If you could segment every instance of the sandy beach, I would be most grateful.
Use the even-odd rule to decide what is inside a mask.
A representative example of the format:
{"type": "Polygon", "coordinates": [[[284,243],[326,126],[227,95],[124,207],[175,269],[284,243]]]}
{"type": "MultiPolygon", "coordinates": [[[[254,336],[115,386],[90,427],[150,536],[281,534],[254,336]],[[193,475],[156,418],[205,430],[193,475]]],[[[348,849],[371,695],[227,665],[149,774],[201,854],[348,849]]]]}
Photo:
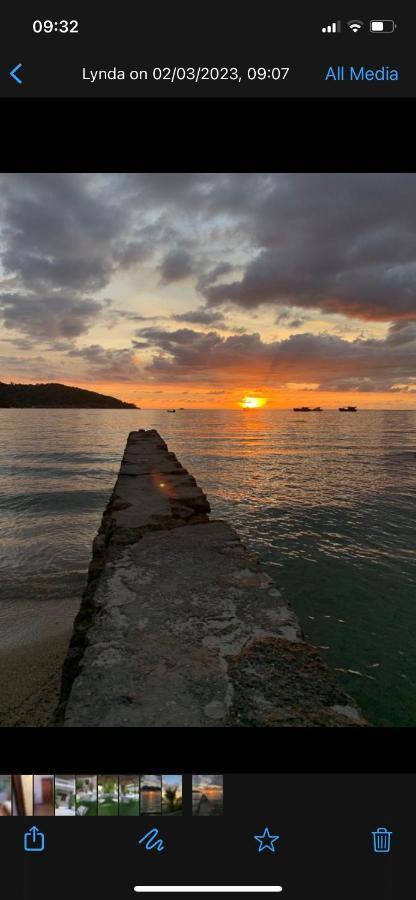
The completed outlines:
{"type": "Polygon", "coordinates": [[[27,605],[17,604],[15,608],[10,607],[0,612],[1,639],[0,650],[0,727],[53,726],[53,716],[58,700],[62,667],[72,632],[72,624],[79,607],[80,599],[76,598],[71,601],[51,602],[27,605]]]}

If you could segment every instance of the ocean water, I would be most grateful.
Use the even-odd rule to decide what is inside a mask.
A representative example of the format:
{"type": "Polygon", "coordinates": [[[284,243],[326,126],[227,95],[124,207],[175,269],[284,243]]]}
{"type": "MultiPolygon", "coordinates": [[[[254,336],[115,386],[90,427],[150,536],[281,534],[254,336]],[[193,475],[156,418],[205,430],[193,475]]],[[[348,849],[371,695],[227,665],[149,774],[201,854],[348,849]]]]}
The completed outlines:
{"type": "Polygon", "coordinates": [[[147,790],[142,788],[140,795],[141,806],[140,808],[142,814],[160,814],[162,807],[162,794],[161,790],[147,790]]]}
{"type": "Polygon", "coordinates": [[[307,637],[320,648],[321,654],[337,672],[339,679],[374,725],[416,725],[416,411],[360,411],[352,415],[329,411],[308,414],[269,410],[201,411],[187,410],[168,415],[164,410],[0,410],[0,649],[7,636],[8,614],[22,608],[22,618],[37,611],[81,596],[93,540],[116,477],[129,430],[155,427],[208,495],[214,516],[229,519],[245,542],[258,551],[295,608],[307,637]]]}

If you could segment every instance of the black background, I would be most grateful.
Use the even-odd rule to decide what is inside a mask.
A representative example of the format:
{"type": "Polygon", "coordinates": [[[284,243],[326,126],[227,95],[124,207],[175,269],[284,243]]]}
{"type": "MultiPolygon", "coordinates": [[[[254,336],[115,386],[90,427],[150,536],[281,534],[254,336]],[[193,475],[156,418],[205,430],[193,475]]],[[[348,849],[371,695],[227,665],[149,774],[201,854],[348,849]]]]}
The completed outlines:
{"type": "Polygon", "coordinates": [[[414,171],[413,127],[416,101],[403,99],[357,99],[260,99],[256,100],[198,99],[104,99],[28,100],[24,102],[8,99],[1,100],[2,132],[0,159],[2,169],[14,171],[237,171],[371,171],[414,171]]]}
{"type": "Polygon", "coordinates": [[[69,771],[95,774],[108,771],[189,772],[225,772],[264,771],[353,772],[414,771],[414,729],[337,728],[321,729],[163,729],[77,729],[1,729],[1,766],[3,772],[28,772],[69,771]]]}

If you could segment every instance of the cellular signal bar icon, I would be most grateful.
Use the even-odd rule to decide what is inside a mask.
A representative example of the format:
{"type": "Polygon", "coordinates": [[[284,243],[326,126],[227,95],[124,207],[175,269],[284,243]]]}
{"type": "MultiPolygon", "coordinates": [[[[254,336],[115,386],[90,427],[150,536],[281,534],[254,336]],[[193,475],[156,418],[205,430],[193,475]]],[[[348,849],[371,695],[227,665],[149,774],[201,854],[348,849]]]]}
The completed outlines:
{"type": "Polygon", "coordinates": [[[332,23],[326,26],[322,27],[322,33],[333,34],[340,33],[341,31],[341,21],[339,20],[337,21],[332,23]]]}

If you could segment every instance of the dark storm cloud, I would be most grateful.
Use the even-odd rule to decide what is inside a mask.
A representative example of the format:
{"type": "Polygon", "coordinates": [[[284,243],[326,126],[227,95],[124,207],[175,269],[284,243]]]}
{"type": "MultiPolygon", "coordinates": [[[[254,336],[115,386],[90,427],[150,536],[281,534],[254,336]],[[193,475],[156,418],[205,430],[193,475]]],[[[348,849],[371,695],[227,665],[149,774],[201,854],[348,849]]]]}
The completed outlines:
{"type": "Polygon", "coordinates": [[[255,254],[246,266],[241,279],[206,287],[202,293],[213,304],[230,301],[246,308],[254,308],[263,303],[293,305],[372,320],[416,319],[416,177],[412,175],[273,175],[263,186],[255,208],[248,203],[244,211],[244,193],[240,200],[241,214],[255,254]]]}
{"type": "Polygon", "coordinates": [[[140,204],[146,207],[157,207],[163,209],[173,209],[175,214],[184,212],[189,215],[202,213],[205,218],[223,212],[224,206],[230,211],[240,211],[242,195],[250,197],[250,185],[253,186],[252,198],[256,196],[255,189],[258,183],[259,176],[233,174],[201,173],[131,173],[119,176],[119,190],[123,193],[124,201],[129,204],[140,204]]]}
{"type": "Polygon", "coordinates": [[[161,775],[151,775],[142,775],[140,783],[142,788],[147,788],[152,787],[161,788],[161,775]]]}
{"type": "Polygon", "coordinates": [[[24,351],[29,350],[33,350],[33,339],[23,337],[11,338],[7,338],[2,336],[0,339],[2,343],[8,343],[20,350],[24,351]]]}
{"type": "Polygon", "coordinates": [[[7,379],[15,382],[20,380],[27,381],[28,378],[37,382],[46,381],[50,382],[63,380],[66,369],[63,362],[51,363],[42,356],[25,356],[21,355],[20,357],[12,356],[0,356],[0,370],[2,374],[0,380],[7,379]]]}
{"type": "MultiPolygon", "coordinates": [[[[123,310],[111,307],[106,310],[103,319],[104,324],[111,329],[118,325],[121,321],[134,322],[159,321],[168,319],[171,317],[162,315],[148,316],[134,313],[129,310],[123,310]]],[[[102,303],[112,304],[112,300],[108,299],[102,303]]]]}
{"type": "Polygon", "coordinates": [[[395,346],[414,344],[416,343],[416,322],[398,321],[390,325],[387,337],[388,346],[397,345],[395,346]]]}
{"type": "Polygon", "coordinates": [[[195,272],[197,287],[211,305],[230,302],[251,310],[262,304],[293,306],[369,320],[389,321],[416,318],[416,175],[410,174],[240,174],[131,176],[130,190],[139,196],[163,205],[165,210],[175,211],[179,220],[187,219],[193,234],[196,255],[203,253],[207,226],[212,236],[222,234],[225,258],[205,268],[202,258],[185,261],[184,276],[195,272]],[[246,257],[241,278],[225,281],[225,276],[241,263],[235,253],[243,247],[246,257]]]}
{"type": "Polygon", "coordinates": [[[279,324],[296,330],[304,324],[303,310],[318,310],[324,314],[394,323],[386,340],[347,341],[327,335],[296,335],[286,341],[266,343],[257,335],[239,334],[239,322],[228,339],[183,328],[173,333],[159,329],[140,335],[131,350],[153,348],[153,377],[164,370],[176,378],[181,371],[191,378],[191,365],[199,377],[204,370],[216,378],[216,368],[242,372],[245,364],[286,380],[320,380],[330,385],[341,377],[340,366],[345,365],[344,379],[368,379],[381,384],[384,378],[408,378],[415,341],[412,323],[416,321],[416,175],[408,174],[157,174],[63,175],[11,175],[0,177],[0,244],[3,292],[0,297],[5,327],[26,339],[47,340],[60,349],[86,332],[98,320],[112,327],[118,319],[143,321],[138,313],[110,311],[109,303],[96,297],[116,273],[146,262],[166,285],[191,278],[208,306],[171,316],[174,321],[222,327],[224,305],[246,309],[254,317],[257,306],[268,305],[274,317],[284,315],[279,324]]]}
{"type": "Polygon", "coordinates": [[[134,352],[131,348],[111,349],[107,349],[98,344],[94,344],[84,348],[71,350],[67,353],[67,357],[83,359],[87,364],[87,372],[92,379],[96,379],[112,381],[136,381],[140,376],[140,371],[135,361],[134,352]]]}
{"type": "Polygon", "coordinates": [[[121,316],[132,320],[133,321],[153,321],[168,317],[160,316],[152,316],[137,314],[133,314],[126,312],[117,311],[121,316]]]}
{"type": "Polygon", "coordinates": [[[293,317],[293,310],[289,309],[282,309],[277,315],[274,323],[297,329],[306,321],[304,316],[293,317]]]}
{"type": "Polygon", "coordinates": [[[281,341],[266,342],[256,333],[223,337],[214,331],[207,333],[185,328],[172,331],[156,328],[141,329],[142,347],[145,343],[153,354],[151,362],[143,368],[152,376],[163,380],[236,381],[249,376],[264,384],[279,386],[292,382],[316,383],[327,390],[336,389],[358,389],[357,384],[363,384],[365,390],[385,390],[397,381],[411,381],[415,374],[416,338],[403,345],[397,345],[389,333],[386,339],[358,339],[351,341],[328,334],[298,334],[281,341]]]}
{"type": "Polygon", "coordinates": [[[298,247],[299,258],[296,263],[281,249],[263,251],[249,264],[241,281],[214,286],[204,292],[208,301],[214,304],[230,301],[248,309],[264,304],[286,303],[313,309],[319,309],[328,314],[339,314],[371,321],[388,321],[396,319],[416,319],[416,263],[405,266],[388,260],[377,264],[361,264],[355,267],[340,258],[337,267],[324,261],[318,252],[315,258],[311,258],[312,246],[305,248],[298,247]]]}
{"type": "Polygon", "coordinates": [[[214,788],[218,789],[222,789],[223,785],[223,775],[193,775],[192,781],[193,789],[214,788]]]}
{"type": "Polygon", "coordinates": [[[156,247],[162,249],[161,274],[166,283],[194,275],[199,289],[212,304],[230,301],[251,309],[263,303],[294,305],[368,319],[414,318],[416,283],[416,177],[411,174],[206,174],[78,175],[74,174],[5,176],[2,181],[2,215],[5,223],[2,234],[2,261],[7,276],[12,275],[32,290],[38,287],[92,291],[105,287],[114,272],[148,258],[156,247]],[[218,283],[236,267],[236,251],[244,249],[243,277],[218,283]],[[211,238],[221,244],[223,258],[212,263],[211,238]],[[192,250],[180,245],[182,241],[192,241],[192,250]]]}
{"type": "MultiPolygon", "coordinates": [[[[252,252],[242,279],[211,288],[203,283],[209,276],[204,274],[201,286],[215,303],[220,296],[248,306],[284,298],[293,304],[293,295],[299,293],[302,306],[326,305],[332,292],[349,314],[348,303],[356,303],[352,313],[372,317],[367,303],[379,302],[378,316],[393,311],[393,299],[388,304],[391,288],[397,290],[407,316],[406,290],[410,291],[414,300],[416,206],[416,177],[410,174],[244,174],[161,175],[129,176],[130,196],[154,202],[188,217],[194,238],[198,237],[198,226],[221,227],[237,245],[243,242],[252,252]]],[[[221,266],[235,267],[229,258],[213,267],[211,283],[226,272],[221,266]]]]}
{"type": "Polygon", "coordinates": [[[149,346],[147,341],[139,341],[133,340],[132,343],[132,347],[135,349],[148,349],[148,345],[149,346]]]}
{"type": "Polygon", "coordinates": [[[203,307],[198,308],[198,309],[174,315],[171,317],[176,321],[181,321],[188,322],[192,324],[199,324],[216,325],[217,327],[221,327],[225,325],[224,319],[220,311],[203,307]]]}
{"type": "Polygon", "coordinates": [[[5,272],[18,278],[20,286],[30,289],[50,290],[55,288],[88,291],[94,291],[106,286],[113,272],[120,268],[127,267],[145,258],[150,251],[149,235],[134,229],[133,211],[121,203],[114,185],[100,185],[99,176],[60,174],[39,175],[3,176],[2,180],[1,207],[5,225],[2,234],[2,264],[5,272]]]}
{"type": "Polygon", "coordinates": [[[57,292],[48,296],[32,294],[9,293],[0,295],[0,314],[3,319],[3,324],[6,329],[13,329],[34,339],[44,341],[54,341],[63,338],[69,340],[76,338],[87,330],[91,326],[106,304],[94,300],[57,292]]]}
{"type": "Polygon", "coordinates": [[[233,267],[230,263],[222,262],[204,272],[199,275],[197,283],[197,288],[202,292],[206,288],[211,286],[222,276],[230,273],[233,269],[233,267]]]}
{"type": "Polygon", "coordinates": [[[163,258],[159,267],[163,283],[168,283],[182,280],[190,276],[194,269],[192,254],[185,250],[177,250],[173,249],[163,258]]]}
{"type": "Polygon", "coordinates": [[[351,391],[366,392],[388,391],[393,390],[391,380],[379,378],[376,382],[369,378],[346,378],[340,377],[341,378],[320,382],[320,390],[325,391],[347,392],[351,391]]]}

